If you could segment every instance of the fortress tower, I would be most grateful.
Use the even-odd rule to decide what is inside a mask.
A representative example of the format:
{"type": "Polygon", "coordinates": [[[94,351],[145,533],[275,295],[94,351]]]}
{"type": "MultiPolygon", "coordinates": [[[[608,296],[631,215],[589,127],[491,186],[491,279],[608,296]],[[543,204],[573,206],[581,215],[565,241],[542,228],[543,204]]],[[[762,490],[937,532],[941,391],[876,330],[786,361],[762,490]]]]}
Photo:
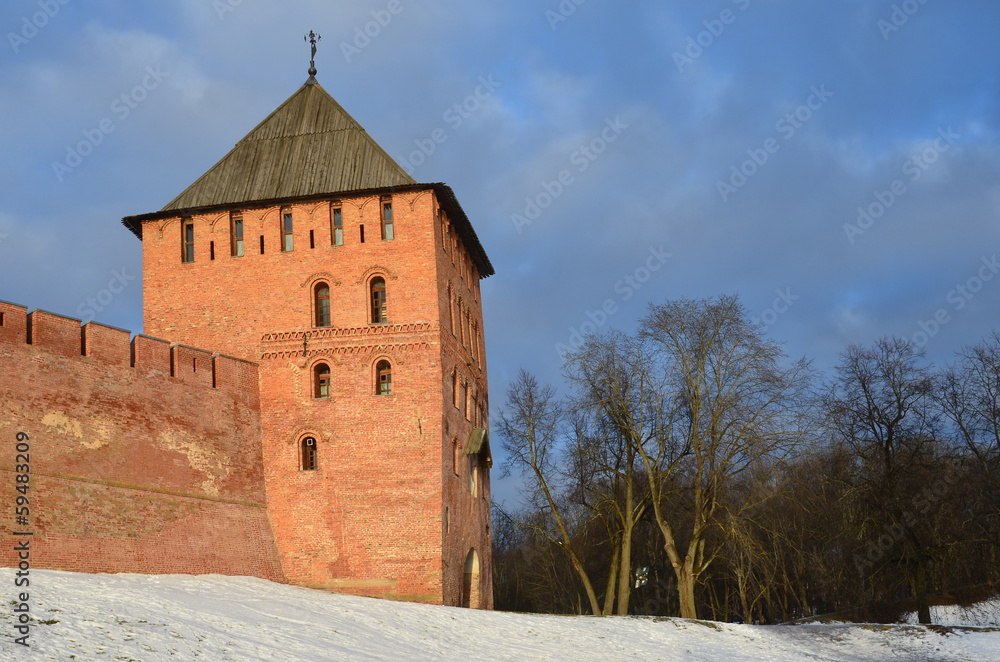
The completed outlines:
{"type": "MultiPolygon", "coordinates": [[[[448,185],[416,183],[311,76],[308,82],[246,136],[226,156],[160,211],[124,218],[123,223],[143,241],[144,333],[185,345],[207,348],[258,364],[261,441],[266,506],[284,576],[291,583],[346,592],[453,605],[491,607],[488,399],[480,279],[495,273],[469,221],[448,185]]],[[[189,365],[171,367],[194,373],[207,369],[212,354],[173,352],[189,365]]]]}

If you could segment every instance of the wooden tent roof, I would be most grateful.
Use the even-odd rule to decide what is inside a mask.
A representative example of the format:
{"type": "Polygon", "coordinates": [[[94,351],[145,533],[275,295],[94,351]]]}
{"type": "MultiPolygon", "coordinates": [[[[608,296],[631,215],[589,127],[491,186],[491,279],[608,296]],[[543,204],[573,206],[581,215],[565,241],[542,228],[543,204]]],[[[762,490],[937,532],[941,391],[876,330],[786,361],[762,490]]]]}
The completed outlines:
{"type": "Polygon", "coordinates": [[[166,211],[305,196],[320,193],[375,189],[416,183],[317,82],[304,85],[284,103],[239,142],[223,159],[162,209],[166,211]]]}
{"type": "Polygon", "coordinates": [[[470,222],[450,187],[443,184],[419,184],[381,148],[349,114],[312,78],[240,141],[225,157],[158,212],[129,216],[121,220],[141,240],[143,221],[222,208],[239,209],[270,205],[276,202],[291,202],[318,199],[339,194],[433,188],[483,278],[494,274],[494,270],[470,222]]]}

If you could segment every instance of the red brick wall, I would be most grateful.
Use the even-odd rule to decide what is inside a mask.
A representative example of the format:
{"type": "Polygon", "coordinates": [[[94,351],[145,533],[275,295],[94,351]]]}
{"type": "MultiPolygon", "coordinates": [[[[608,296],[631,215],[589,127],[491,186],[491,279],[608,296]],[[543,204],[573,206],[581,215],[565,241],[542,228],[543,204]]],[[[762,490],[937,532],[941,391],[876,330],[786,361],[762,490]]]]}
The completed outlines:
{"type": "Polygon", "coordinates": [[[493,605],[492,588],[490,522],[490,475],[485,462],[480,460],[478,493],[474,497],[469,490],[469,465],[465,453],[460,454],[456,475],[453,446],[455,440],[464,448],[474,427],[489,428],[488,387],[484,344],[482,306],[476,273],[461,242],[452,230],[448,219],[439,217],[435,229],[435,260],[438,273],[442,361],[441,390],[444,416],[442,430],[442,465],[443,505],[447,510],[449,525],[443,532],[443,582],[444,604],[462,605],[462,587],[466,557],[474,548],[480,560],[479,593],[482,607],[491,609],[493,605]],[[455,406],[454,374],[457,370],[460,384],[466,383],[470,400],[475,396],[478,406],[476,411],[467,411],[460,388],[459,407],[455,406]],[[475,323],[479,330],[477,348],[477,335],[469,333],[467,320],[463,330],[463,317],[475,323]]]}
{"type": "MultiPolygon", "coordinates": [[[[247,574],[283,581],[272,532],[266,515],[256,365],[139,336],[130,344],[128,332],[92,323],[82,329],[77,321],[0,302],[4,320],[0,332],[0,504],[14,509],[15,436],[20,431],[30,435],[30,527],[35,533],[32,566],[70,570],[161,573],[172,572],[247,574]]],[[[0,517],[0,536],[9,538],[14,522],[0,517]]],[[[5,565],[16,564],[9,549],[0,558],[5,565]]]]}
{"type": "MultiPolygon", "coordinates": [[[[293,205],[294,251],[281,252],[280,207],[243,211],[245,256],[230,257],[229,211],[195,215],[195,263],[181,264],[181,218],[143,223],[145,332],[194,345],[213,347],[261,363],[261,401],[268,504],[285,574],[291,582],[358,593],[458,604],[465,553],[475,547],[482,561],[483,596],[489,596],[488,498],[473,499],[451,476],[451,435],[467,437],[472,425],[451,406],[451,369],[469,353],[447,331],[447,278],[462,281],[443,248],[434,192],[426,191],[393,195],[394,241],[381,241],[379,196],[342,197],[344,246],[331,246],[330,201],[293,205]],[[389,325],[370,325],[369,281],[375,275],[386,279],[389,325]],[[320,281],[330,284],[332,328],[313,327],[313,286],[320,281]],[[328,400],[312,399],[312,367],[321,359],[331,367],[332,393],[328,400]],[[374,364],[385,357],[393,366],[393,396],[374,396],[374,364]],[[300,471],[299,442],[309,433],[319,440],[319,470],[300,471]],[[445,508],[451,516],[451,531],[444,531],[445,508]],[[259,236],[264,235],[265,253],[259,251],[259,236]],[[365,244],[360,242],[360,225],[365,227],[365,244]]],[[[477,293],[466,283],[463,298],[481,330],[482,318],[477,293]]],[[[485,394],[485,365],[467,367],[479,393],[485,394]]],[[[488,477],[483,478],[480,494],[488,491],[488,477]]]]}

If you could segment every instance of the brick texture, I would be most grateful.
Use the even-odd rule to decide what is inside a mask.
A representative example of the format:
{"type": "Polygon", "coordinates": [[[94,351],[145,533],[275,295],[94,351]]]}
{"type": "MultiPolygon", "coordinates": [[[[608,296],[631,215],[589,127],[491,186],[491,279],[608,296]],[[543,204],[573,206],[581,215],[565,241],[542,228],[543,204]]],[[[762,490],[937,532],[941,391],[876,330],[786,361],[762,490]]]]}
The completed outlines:
{"type": "MultiPolygon", "coordinates": [[[[205,378],[198,382],[170,374],[171,353],[187,359],[187,349],[139,336],[131,343],[128,332],[92,323],[81,329],[79,321],[0,302],[4,321],[0,336],[0,502],[13,509],[15,499],[16,435],[22,431],[30,436],[30,530],[34,530],[33,566],[70,570],[161,573],[178,572],[249,574],[283,582],[274,536],[266,515],[256,365],[206,352],[205,378]],[[221,365],[231,387],[213,387],[213,364],[221,365]]],[[[9,539],[15,525],[12,517],[0,518],[0,535],[9,539]]],[[[0,556],[5,565],[17,564],[9,549],[0,556]]]]}
{"type": "Polygon", "coordinates": [[[474,428],[488,428],[488,397],[478,273],[440,207],[433,188],[243,209],[225,209],[143,221],[144,336],[114,329],[0,303],[0,421],[2,494],[13,504],[13,437],[19,430],[31,434],[34,507],[39,562],[48,567],[87,571],[172,572],[247,574],[336,591],[442,604],[492,608],[488,453],[464,454],[474,428]],[[372,324],[371,283],[376,277],[385,280],[388,320],[372,324]],[[316,325],[316,285],[330,287],[330,325],[316,325]],[[232,255],[231,217],[243,215],[244,255],[232,255]],[[182,260],[182,221],[194,223],[194,262],[182,260]],[[381,211],[384,200],[392,202],[394,239],[382,240],[381,211]],[[303,470],[303,439],[316,439],[317,469],[303,470]],[[391,394],[378,394],[379,362],[391,364],[391,394]],[[282,215],[293,214],[293,251],[283,251],[282,215]],[[342,209],[343,245],[333,245],[331,209],[342,209]],[[316,367],[330,368],[329,394],[317,398],[316,367]]]}
{"type": "Polygon", "coordinates": [[[480,560],[478,592],[480,607],[491,607],[488,468],[482,462],[477,496],[468,491],[468,462],[463,454],[457,477],[453,470],[453,439],[465,443],[476,423],[485,428],[487,387],[477,275],[460,241],[441,215],[433,189],[404,193],[339,197],[296,205],[206,212],[189,217],[162,218],[143,222],[145,332],[199,347],[209,347],[259,363],[264,463],[269,513],[286,577],[293,583],[361,594],[460,605],[466,556],[474,549],[480,560]],[[457,367],[485,413],[469,415],[453,405],[453,372],[457,367]],[[371,279],[382,278],[386,283],[388,324],[371,324],[371,279]],[[320,282],[330,287],[330,327],[316,327],[315,288],[320,282]],[[392,365],[392,395],[375,395],[376,366],[383,359],[392,365]],[[182,221],[195,224],[194,263],[181,263],[182,221]],[[320,362],[331,369],[330,397],[315,399],[314,370],[320,362]],[[232,256],[231,217],[238,211],[244,222],[244,256],[232,256]],[[318,469],[301,471],[303,438],[317,439],[318,469]],[[382,239],[381,212],[383,199],[392,200],[393,240],[382,239]],[[282,216],[293,214],[293,251],[282,251],[282,216]],[[341,209],[343,245],[333,245],[332,210],[341,209]],[[479,348],[474,349],[472,332],[462,333],[459,317],[478,330],[479,348]]]}

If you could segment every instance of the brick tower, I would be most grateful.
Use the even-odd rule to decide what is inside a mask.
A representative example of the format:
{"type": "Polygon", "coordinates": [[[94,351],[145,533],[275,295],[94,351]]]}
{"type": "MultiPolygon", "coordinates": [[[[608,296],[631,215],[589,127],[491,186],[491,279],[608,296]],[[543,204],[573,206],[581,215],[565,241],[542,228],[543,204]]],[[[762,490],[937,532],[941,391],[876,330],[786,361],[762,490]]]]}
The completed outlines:
{"type": "Polygon", "coordinates": [[[452,605],[491,608],[488,400],[479,281],[494,270],[461,206],[448,185],[416,183],[311,76],[307,83],[239,142],[231,152],[159,212],[124,218],[123,223],[143,241],[144,333],[197,347],[208,347],[258,364],[264,474],[268,511],[285,577],[295,584],[352,593],[452,605]]]}

